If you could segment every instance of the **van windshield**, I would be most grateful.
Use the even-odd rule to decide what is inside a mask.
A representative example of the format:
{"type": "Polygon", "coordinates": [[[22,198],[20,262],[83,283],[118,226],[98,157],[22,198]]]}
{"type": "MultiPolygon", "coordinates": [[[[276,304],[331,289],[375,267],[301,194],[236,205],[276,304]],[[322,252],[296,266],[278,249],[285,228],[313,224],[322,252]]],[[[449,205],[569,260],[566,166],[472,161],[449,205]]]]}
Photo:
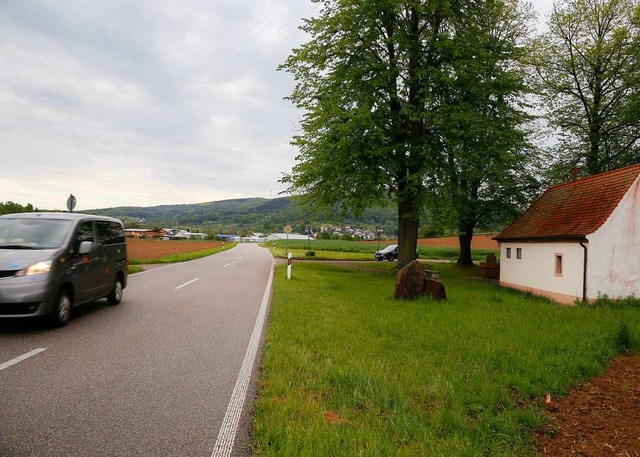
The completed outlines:
{"type": "Polygon", "coordinates": [[[68,220],[24,218],[0,218],[0,249],[55,249],[60,247],[64,241],[71,225],[72,221],[68,220]]]}

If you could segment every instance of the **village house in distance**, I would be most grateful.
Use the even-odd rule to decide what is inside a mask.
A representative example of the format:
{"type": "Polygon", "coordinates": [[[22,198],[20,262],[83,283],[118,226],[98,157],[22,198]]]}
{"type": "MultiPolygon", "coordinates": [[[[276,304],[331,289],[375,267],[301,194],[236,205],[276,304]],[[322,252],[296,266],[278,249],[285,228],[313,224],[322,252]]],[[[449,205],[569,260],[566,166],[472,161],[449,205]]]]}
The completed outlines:
{"type": "Polygon", "coordinates": [[[203,233],[193,233],[185,230],[177,229],[137,229],[125,228],[124,230],[125,236],[133,238],[150,239],[178,240],[199,239],[203,240],[207,238],[207,234],[203,233]]]}
{"type": "Polygon", "coordinates": [[[550,297],[560,303],[571,304],[577,301],[594,300],[603,294],[616,299],[633,295],[640,298],[640,164],[553,186],[546,191],[506,229],[494,238],[500,243],[500,284],[506,286],[550,297]]]}

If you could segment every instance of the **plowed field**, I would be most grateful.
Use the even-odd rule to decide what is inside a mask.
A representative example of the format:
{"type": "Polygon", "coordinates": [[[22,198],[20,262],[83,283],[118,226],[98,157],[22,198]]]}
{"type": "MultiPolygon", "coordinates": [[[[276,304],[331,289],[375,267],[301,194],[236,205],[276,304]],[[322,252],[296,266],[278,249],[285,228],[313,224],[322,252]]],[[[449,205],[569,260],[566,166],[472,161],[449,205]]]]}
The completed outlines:
{"type": "MultiPolygon", "coordinates": [[[[221,246],[223,242],[217,241],[203,241],[187,240],[183,241],[169,240],[150,240],[131,238],[127,238],[127,242],[128,256],[133,259],[142,260],[156,259],[171,255],[204,250],[215,248],[221,246]]],[[[441,238],[419,239],[417,244],[421,246],[448,247],[458,248],[459,244],[457,237],[445,237],[441,238]]],[[[472,240],[472,249],[498,249],[498,243],[491,239],[492,235],[475,235],[472,240]]]]}
{"type": "Polygon", "coordinates": [[[603,375],[570,389],[568,397],[560,399],[551,399],[548,403],[545,413],[550,422],[537,433],[538,450],[544,456],[579,456],[602,457],[616,456],[635,457],[640,456],[640,352],[630,356],[622,356],[612,361],[609,368],[603,375]]]}
{"type": "MultiPolygon", "coordinates": [[[[421,246],[450,247],[459,247],[459,241],[457,237],[445,237],[441,238],[418,239],[418,245],[421,246]]],[[[498,243],[492,239],[493,235],[474,235],[472,239],[472,249],[489,249],[498,250],[498,243]]]]}
{"type": "Polygon", "coordinates": [[[127,243],[128,257],[137,260],[143,260],[156,259],[172,255],[211,249],[221,246],[223,243],[219,241],[211,241],[205,240],[201,241],[195,240],[147,240],[143,239],[127,238],[127,243]]]}

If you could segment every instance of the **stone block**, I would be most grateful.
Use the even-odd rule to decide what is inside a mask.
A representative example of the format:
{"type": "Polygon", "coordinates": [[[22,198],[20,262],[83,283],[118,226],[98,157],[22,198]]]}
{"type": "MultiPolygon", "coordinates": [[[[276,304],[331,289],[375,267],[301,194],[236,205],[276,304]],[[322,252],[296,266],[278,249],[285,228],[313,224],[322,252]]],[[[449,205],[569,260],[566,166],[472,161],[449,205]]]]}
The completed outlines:
{"type": "Polygon", "coordinates": [[[446,300],[446,293],[445,288],[443,283],[437,280],[431,279],[426,279],[424,286],[424,293],[431,298],[435,300],[446,300]]]}
{"type": "Polygon", "coordinates": [[[424,293],[425,282],[424,273],[424,269],[422,265],[418,260],[415,260],[400,270],[397,275],[395,291],[395,299],[413,299],[418,297],[424,293]]]}

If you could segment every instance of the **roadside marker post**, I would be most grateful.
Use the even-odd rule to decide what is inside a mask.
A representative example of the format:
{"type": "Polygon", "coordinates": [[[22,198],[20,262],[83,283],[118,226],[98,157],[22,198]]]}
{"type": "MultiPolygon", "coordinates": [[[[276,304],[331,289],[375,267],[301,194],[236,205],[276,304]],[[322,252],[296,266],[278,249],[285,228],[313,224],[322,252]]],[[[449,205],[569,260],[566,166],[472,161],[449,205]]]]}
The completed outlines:
{"type": "Polygon", "coordinates": [[[292,253],[288,253],[287,260],[287,278],[290,279],[291,279],[292,261],[292,253]]]}
{"type": "Polygon", "coordinates": [[[289,234],[292,230],[292,227],[288,225],[284,228],[284,230],[286,234],[286,253],[289,254],[288,247],[289,234]]]}

